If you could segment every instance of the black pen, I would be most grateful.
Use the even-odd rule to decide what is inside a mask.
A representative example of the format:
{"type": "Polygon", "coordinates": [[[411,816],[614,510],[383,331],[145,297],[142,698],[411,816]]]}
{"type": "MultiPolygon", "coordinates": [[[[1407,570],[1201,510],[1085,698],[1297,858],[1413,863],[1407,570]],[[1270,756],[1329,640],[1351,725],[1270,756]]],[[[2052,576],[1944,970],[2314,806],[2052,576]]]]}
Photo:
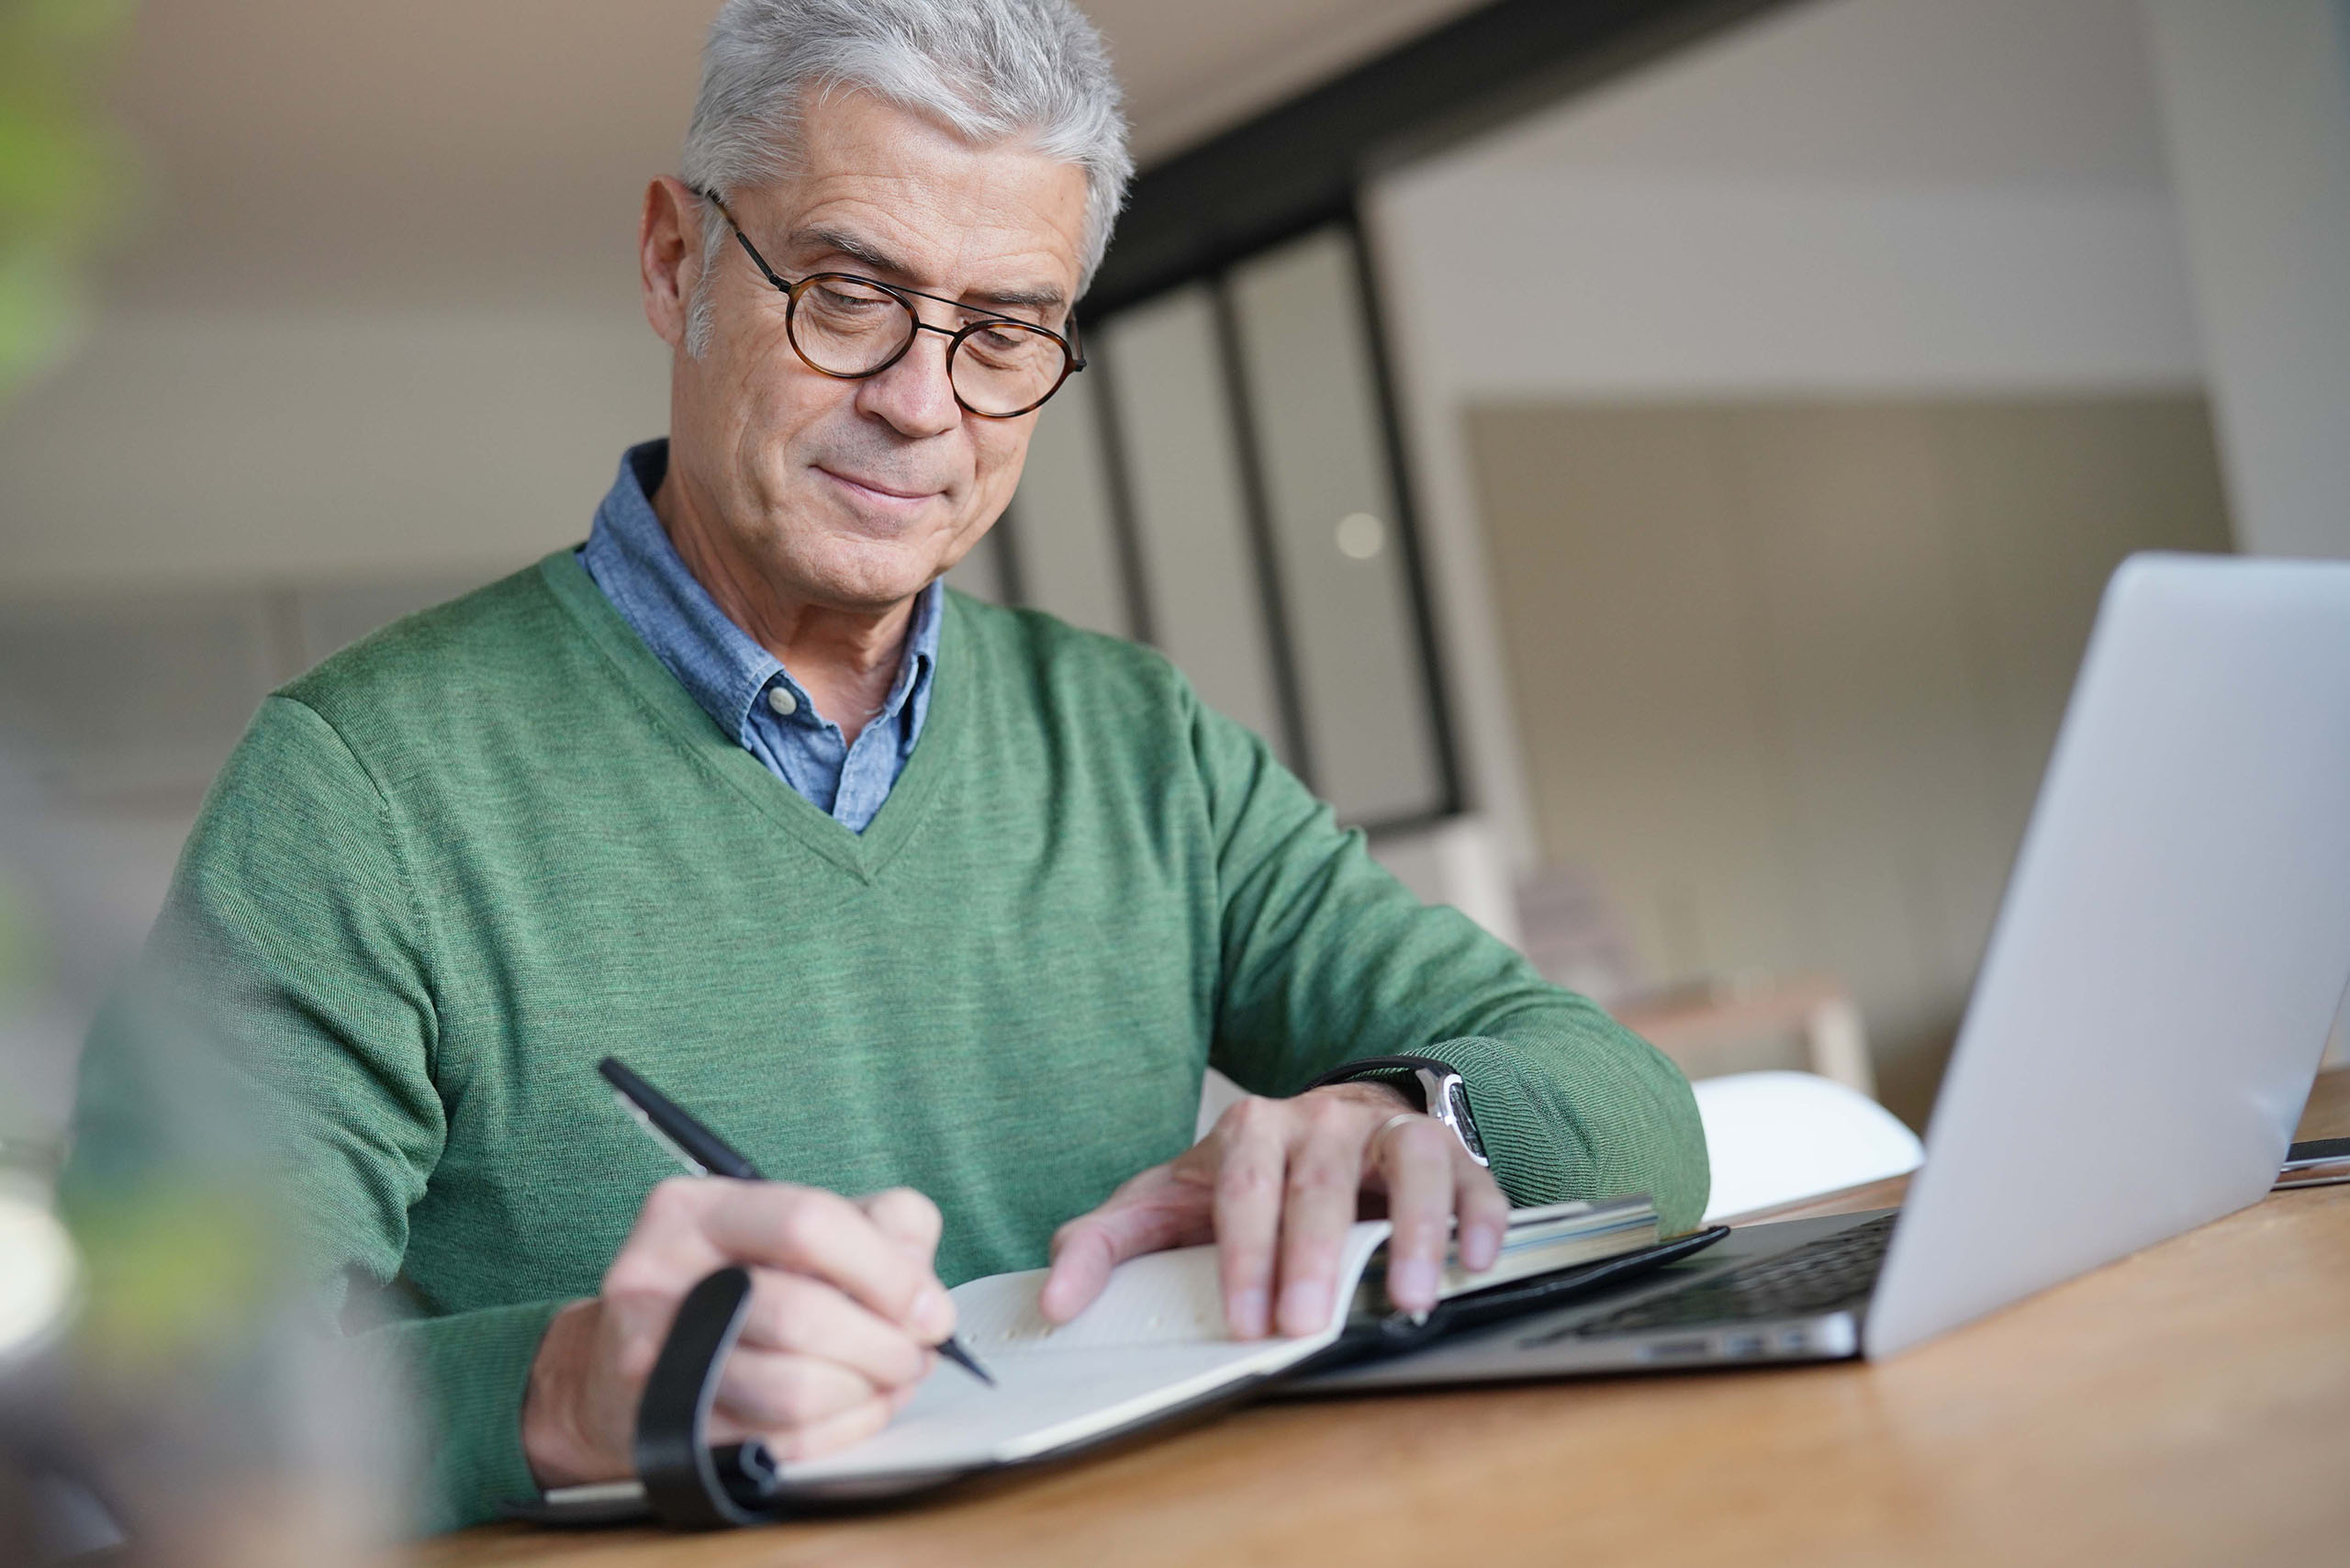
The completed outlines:
{"type": "MultiPolygon", "coordinates": [[[[711,1175],[746,1181],[765,1180],[755,1166],[697,1120],[619,1060],[608,1056],[599,1063],[598,1071],[612,1087],[622,1107],[657,1141],[696,1176],[711,1175]]],[[[992,1388],[996,1381],[952,1335],[936,1348],[940,1353],[992,1388]]]]}

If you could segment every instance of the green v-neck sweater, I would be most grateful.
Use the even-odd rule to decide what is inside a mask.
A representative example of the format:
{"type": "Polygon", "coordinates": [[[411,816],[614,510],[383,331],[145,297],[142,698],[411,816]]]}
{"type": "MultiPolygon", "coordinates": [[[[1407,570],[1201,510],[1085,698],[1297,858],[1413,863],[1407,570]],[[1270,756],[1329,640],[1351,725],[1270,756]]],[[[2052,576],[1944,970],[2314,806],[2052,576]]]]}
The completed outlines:
{"type": "MultiPolygon", "coordinates": [[[[348,649],[268,699],[207,799],[162,918],[160,946],[194,958],[287,1148],[292,1203],[339,1280],[390,1290],[412,1316],[374,1333],[403,1352],[426,1396],[439,1523],[465,1522],[532,1490],[517,1421],[530,1361],[558,1305],[593,1293],[649,1189],[675,1168],[615,1107],[593,1064],[617,1053],[778,1179],[856,1193],[903,1183],[930,1194],[945,1213],[938,1271],[947,1282],[1045,1263],[1053,1228],[1190,1143],[1205,1067],[1278,1096],[1346,1059],[1417,1051],[1460,1070],[1501,1182],[1517,1204],[1648,1191],[1674,1231],[1696,1223],[1708,1186],[1701,1132],[1687,1083],[1664,1058],[1451,909],[1422,906],[1242,726],[1209,710],[1155,652],[950,594],[926,729],[882,811],[861,836],[813,807],[727,737],[655,659],[567,552],[348,649]]],[[[87,1062],[78,1159],[99,1159],[125,1083],[101,1031],[87,1062]]]]}

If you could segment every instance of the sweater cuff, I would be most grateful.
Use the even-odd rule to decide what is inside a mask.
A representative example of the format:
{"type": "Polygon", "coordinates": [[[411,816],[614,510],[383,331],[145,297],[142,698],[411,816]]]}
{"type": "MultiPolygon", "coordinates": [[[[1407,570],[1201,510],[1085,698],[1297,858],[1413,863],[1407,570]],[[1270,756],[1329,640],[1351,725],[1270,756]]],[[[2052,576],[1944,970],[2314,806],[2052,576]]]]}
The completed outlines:
{"type": "Polygon", "coordinates": [[[419,1395],[424,1444],[423,1489],[417,1510],[419,1529],[426,1531],[455,1529],[494,1518],[499,1503],[535,1500],[540,1494],[523,1450],[520,1420],[530,1372],[544,1333],[565,1301],[543,1301],[499,1306],[390,1325],[367,1337],[384,1338],[419,1395]]]}
{"type": "Polygon", "coordinates": [[[1686,1081],[1666,1058],[1635,1036],[1622,1035],[1635,1052],[1613,1075],[1594,1075],[1582,1094],[1582,1114],[1561,1102],[1558,1087],[1530,1069],[1522,1050],[1500,1040],[1468,1036],[1426,1047],[1422,1054],[1445,1062],[1460,1074],[1497,1182],[1515,1206],[1533,1206],[1572,1199],[1599,1199],[1642,1192],[1656,1204],[1662,1234],[1672,1236],[1694,1230],[1700,1222],[1709,1183],[1704,1136],[1686,1081]]]}
{"type": "Polygon", "coordinates": [[[1561,1157],[1556,1129],[1544,1125],[1532,1087],[1525,1081],[1516,1050],[1494,1040],[1463,1036],[1426,1047],[1421,1054],[1447,1064],[1460,1075],[1468,1093],[1471,1114],[1488,1155],[1493,1176],[1515,1207],[1528,1207],[1560,1201],[1576,1187],[1561,1157]]]}

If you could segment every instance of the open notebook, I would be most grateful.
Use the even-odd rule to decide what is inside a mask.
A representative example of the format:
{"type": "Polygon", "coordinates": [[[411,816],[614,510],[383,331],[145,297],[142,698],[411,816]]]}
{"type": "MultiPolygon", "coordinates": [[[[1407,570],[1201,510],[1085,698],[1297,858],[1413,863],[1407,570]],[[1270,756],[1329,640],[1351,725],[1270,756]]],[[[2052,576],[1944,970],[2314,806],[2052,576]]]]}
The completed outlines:
{"type": "MultiPolygon", "coordinates": [[[[1307,1362],[1404,1347],[1494,1315],[1480,1306],[1528,1311],[1552,1284],[1571,1288],[1619,1271],[1604,1260],[1646,1265],[1704,1244],[1699,1238],[1659,1247],[1655,1212],[1646,1196],[1516,1210],[1495,1267],[1473,1274],[1450,1259],[1440,1289],[1444,1303],[1424,1320],[1393,1314],[1383,1294],[1382,1253],[1391,1227],[1384,1220],[1354,1224],[1342,1250],[1337,1308],[1326,1328],[1309,1337],[1235,1340],[1225,1327],[1215,1249],[1209,1245],[1144,1255],[1116,1268],[1102,1296],[1069,1325],[1051,1326],[1035,1306],[1046,1270],[984,1277],[955,1288],[959,1338],[996,1376],[992,1389],[943,1366],[885,1431],[836,1454],[770,1468],[752,1459],[761,1490],[778,1499],[884,1496],[936,1484],[971,1472],[1066,1453],[1210,1402],[1220,1401],[1307,1362]]],[[[604,1509],[629,1500],[633,1482],[554,1490],[536,1517],[560,1518],[569,1505],[604,1509]]]]}

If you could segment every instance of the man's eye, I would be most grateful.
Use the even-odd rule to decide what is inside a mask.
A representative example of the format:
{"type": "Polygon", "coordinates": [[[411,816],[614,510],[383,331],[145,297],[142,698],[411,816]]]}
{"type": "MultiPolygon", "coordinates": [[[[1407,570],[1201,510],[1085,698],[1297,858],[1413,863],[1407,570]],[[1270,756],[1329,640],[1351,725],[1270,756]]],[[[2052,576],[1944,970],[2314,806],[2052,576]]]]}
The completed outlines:
{"type": "Polygon", "coordinates": [[[862,293],[850,293],[827,287],[821,287],[818,291],[820,306],[827,311],[846,314],[880,308],[887,302],[881,298],[862,293]]]}

